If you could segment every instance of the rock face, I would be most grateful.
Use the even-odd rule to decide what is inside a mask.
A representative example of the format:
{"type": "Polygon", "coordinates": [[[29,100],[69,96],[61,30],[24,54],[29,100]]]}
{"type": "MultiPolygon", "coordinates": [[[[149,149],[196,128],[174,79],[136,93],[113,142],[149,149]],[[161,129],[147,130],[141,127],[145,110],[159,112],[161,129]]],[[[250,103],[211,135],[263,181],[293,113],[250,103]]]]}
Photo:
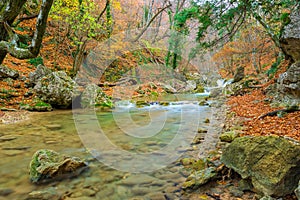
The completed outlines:
{"type": "Polygon", "coordinates": [[[75,97],[79,95],[75,94],[74,94],[76,90],[77,86],[76,82],[69,77],[66,73],[62,71],[57,71],[59,72],[53,72],[45,76],[38,81],[34,88],[38,97],[43,101],[52,105],[53,107],[66,108],[70,106],[72,102],[72,97],[75,97]]]}
{"type": "Polygon", "coordinates": [[[19,77],[19,75],[18,71],[11,69],[3,65],[0,65],[0,79],[6,78],[10,78],[15,79],[19,77]]]}
{"type": "Polygon", "coordinates": [[[300,103],[300,30],[300,11],[299,7],[293,11],[290,16],[291,20],[289,24],[285,26],[280,41],[281,46],[283,51],[289,56],[290,56],[295,63],[289,68],[287,72],[281,74],[277,84],[277,90],[282,94],[277,97],[278,100],[283,100],[289,103],[300,103]]]}
{"type": "Polygon", "coordinates": [[[38,151],[34,154],[30,163],[30,180],[34,183],[40,183],[47,182],[52,180],[56,180],[67,177],[79,175],[83,170],[87,168],[87,164],[76,157],[72,157],[61,155],[54,151],[45,149],[43,149],[38,151]]]}
{"type": "Polygon", "coordinates": [[[29,81],[27,85],[29,87],[34,87],[41,78],[51,73],[51,70],[48,68],[42,65],[38,65],[36,70],[34,72],[30,72],[29,75],[29,81]]]}
{"type": "Polygon", "coordinates": [[[272,136],[264,136],[260,137],[241,137],[236,139],[227,147],[223,153],[221,160],[225,165],[240,174],[243,179],[251,180],[255,192],[257,192],[267,196],[282,196],[293,193],[294,189],[297,187],[300,176],[300,144],[296,143],[293,143],[285,138],[272,136]]]}
{"type": "Polygon", "coordinates": [[[297,10],[296,8],[293,13],[290,16],[291,21],[290,22],[287,26],[284,27],[284,30],[281,37],[281,41],[280,42],[282,47],[286,54],[287,54],[292,57],[293,60],[295,61],[299,61],[300,59],[300,15],[300,11],[299,6],[297,10]]]}
{"type": "Polygon", "coordinates": [[[288,102],[289,100],[290,99],[294,99],[294,101],[298,100],[299,102],[297,103],[300,103],[300,61],[298,61],[290,66],[290,67],[285,73],[281,74],[277,81],[277,88],[282,95],[281,99],[285,98],[288,102]]]}

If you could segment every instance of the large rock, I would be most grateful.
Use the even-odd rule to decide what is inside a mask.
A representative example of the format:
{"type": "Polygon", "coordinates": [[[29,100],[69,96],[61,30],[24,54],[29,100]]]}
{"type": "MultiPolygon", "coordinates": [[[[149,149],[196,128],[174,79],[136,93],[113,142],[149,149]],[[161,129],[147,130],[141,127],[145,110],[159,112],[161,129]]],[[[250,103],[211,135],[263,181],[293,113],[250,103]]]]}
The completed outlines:
{"type": "Polygon", "coordinates": [[[84,108],[92,108],[96,106],[113,108],[113,103],[109,97],[104,93],[100,87],[94,84],[89,84],[91,85],[87,85],[81,96],[81,106],[84,108]]]}
{"type": "Polygon", "coordinates": [[[9,68],[3,65],[0,65],[0,79],[6,78],[10,78],[15,79],[19,77],[19,72],[15,70],[9,68]]]}
{"type": "Polygon", "coordinates": [[[58,180],[67,177],[71,177],[80,174],[83,170],[87,168],[87,164],[78,158],[76,157],[71,157],[60,154],[52,150],[44,149],[39,150],[34,154],[30,163],[30,180],[34,183],[41,183],[50,181],[54,180],[58,180]]]}
{"type": "Polygon", "coordinates": [[[41,78],[46,76],[47,75],[51,73],[51,70],[43,65],[39,64],[34,72],[30,72],[29,74],[29,78],[28,87],[34,87],[41,78]]]}
{"type": "Polygon", "coordinates": [[[285,73],[281,74],[277,81],[277,88],[278,90],[281,94],[281,99],[285,99],[286,101],[290,101],[290,100],[294,101],[298,101],[299,104],[300,102],[300,61],[298,61],[290,66],[290,67],[285,73]]]}
{"type": "Polygon", "coordinates": [[[50,104],[55,107],[64,108],[66,108],[70,106],[72,102],[72,97],[75,97],[79,94],[75,94],[77,90],[77,86],[76,82],[69,77],[66,73],[62,71],[57,71],[59,72],[53,72],[45,76],[38,81],[34,88],[38,97],[43,101],[50,104]]]}
{"type": "Polygon", "coordinates": [[[291,13],[290,18],[291,20],[289,24],[284,27],[284,30],[281,36],[280,42],[282,47],[283,51],[290,56],[295,61],[299,61],[300,59],[300,12],[299,6],[298,9],[294,9],[293,13],[291,13]]]}
{"type": "Polygon", "coordinates": [[[247,179],[251,181],[254,187],[254,191],[268,196],[282,196],[293,193],[294,189],[297,187],[300,176],[300,144],[293,142],[281,137],[269,136],[264,136],[260,137],[243,137],[237,138],[224,150],[221,160],[225,165],[240,174],[243,179],[247,179]]]}

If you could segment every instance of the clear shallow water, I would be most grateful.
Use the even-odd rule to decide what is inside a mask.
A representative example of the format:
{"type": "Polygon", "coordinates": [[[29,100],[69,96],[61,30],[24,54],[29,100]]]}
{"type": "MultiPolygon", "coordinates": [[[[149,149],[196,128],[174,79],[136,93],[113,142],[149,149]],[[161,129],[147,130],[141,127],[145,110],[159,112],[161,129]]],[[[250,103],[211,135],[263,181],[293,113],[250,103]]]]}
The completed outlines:
{"type": "Polygon", "coordinates": [[[153,105],[149,107],[139,108],[132,106],[120,106],[112,112],[84,112],[80,110],[76,110],[77,115],[73,115],[72,111],[56,111],[48,113],[33,113],[30,120],[15,124],[5,125],[0,125],[0,136],[8,138],[8,140],[0,141],[0,164],[1,168],[0,175],[0,199],[26,199],[31,191],[54,190],[57,195],[54,199],[66,199],[70,198],[85,199],[162,199],[184,199],[179,189],[187,174],[186,170],[179,164],[178,160],[166,165],[155,162],[166,155],[172,153],[170,157],[183,154],[182,157],[188,157],[193,154],[197,154],[198,146],[173,144],[174,148],[164,152],[164,148],[169,146],[176,136],[191,133],[184,136],[186,142],[191,143],[198,126],[205,127],[205,124],[201,124],[205,118],[210,118],[210,107],[199,107],[195,102],[174,102],[167,106],[153,105]],[[36,150],[45,148],[54,150],[61,153],[79,157],[88,161],[91,168],[76,178],[40,185],[34,185],[29,182],[28,167],[31,157],[36,150]],[[125,156],[117,152],[106,152],[108,146],[104,141],[93,138],[99,129],[99,124],[102,131],[111,144],[127,153],[125,156]],[[134,164],[135,155],[143,155],[149,153],[157,157],[146,157],[142,164],[134,164]],[[141,168],[149,166],[158,168],[153,171],[144,172],[141,168]],[[10,189],[10,194],[4,196],[6,189],[10,189]],[[194,124],[196,117],[200,124],[194,124]],[[97,156],[104,164],[93,157],[97,156]],[[151,137],[139,137],[139,134],[151,137]],[[143,172],[142,173],[134,173],[135,170],[143,172]],[[123,171],[116,170],[119,166],[123,171]],[[129,133],[137,133],[133,136],[129,133]],[[89,141],[84,141],[87,137],[89,141]],[[153,162],[149,160],[154,158],[153,162]]]}

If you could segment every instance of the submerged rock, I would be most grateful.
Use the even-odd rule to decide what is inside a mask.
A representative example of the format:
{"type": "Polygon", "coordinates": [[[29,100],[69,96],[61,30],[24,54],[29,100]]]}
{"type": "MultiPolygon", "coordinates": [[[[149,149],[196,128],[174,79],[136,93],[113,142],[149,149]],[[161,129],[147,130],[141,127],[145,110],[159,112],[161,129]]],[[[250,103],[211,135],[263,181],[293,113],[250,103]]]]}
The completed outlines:
{"type": "Polygon", "coordinates": [[[212,179],[218,175],[216,171],[216,168],[212,167],[211,167],[198,171],[196,171],[189,176],[186,181],[186,182],[183,183],[182,188],[185,189],[191,189],[196,188],[207,183],[212,179]]]}
{"type": "Polygon", "coordinates": [[[37,191],[33,191],[29,193],[27,198],[25,199],[28,200],[56,200],[61,198],[61,195],[58,193],[56,188],[54,187],[50,187],[44,190],[37,191]]]}
{"type": "Polygon", "coordinates": [[[224,151],[221,160],[225,165],[240,174],[242,178],[250,180],[253,186],[253,190],[267,196],[284,196],[292,193],[297,186],[300,176],[300,145],[287,140],[285,138],[272,136],[264,136],[260,137],[244,137],[236,138],[224,151]]]}
{"type": "Polygon", "coordinates": [[[79,175],[83,170],[87,168],[87,164],[78,158],[76,157],[71,157],[60,154],[52,150],[44,149],[39,150],[34,154],[30,163],[30,180],[34,183],[41,183],[64,178],[66,177],[70,177],[79,175]]]}
{"type": "Polygon", "coordinates": [[[139,107],[151,106],[149,105],[151,104],[145,101],[140,100],[136,102],[136,106],[139,107]]]}

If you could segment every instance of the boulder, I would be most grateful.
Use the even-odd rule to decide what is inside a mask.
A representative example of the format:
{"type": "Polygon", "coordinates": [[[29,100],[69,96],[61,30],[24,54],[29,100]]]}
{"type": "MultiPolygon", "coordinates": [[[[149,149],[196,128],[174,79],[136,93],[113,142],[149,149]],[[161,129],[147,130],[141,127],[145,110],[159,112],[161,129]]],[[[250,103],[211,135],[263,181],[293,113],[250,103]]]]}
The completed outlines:
{"type": "Polygon", "coordinates": [[[29,80],[27,84],[27,87],[34,87],[41,78],[46,76],[47,75],[51,73],[51,70],[43,65],[39,64],[34,72],[30,72],[29,75],[29,80]]]}
{"type": "Polygon", "coordinates": [[[236,70],[235,75],[234,73],[233,83],[241,81],[245,76],[245,71],[244,73],[245,68],[243,67],[238,67],[236,70]]]}
{"type": "Polygon", "coordinates": [[[15,70],[9,68],[3,65],[0,65],[0,79],[7,78],[17,79],[19,76],[19,72],[15,70]]]}
{"type": "Polygon", "coordinates": [[[58,180],[63,178],[76,176],[82,172],[83,170],[87,168],[87,164],[78,158],[76,157],[71,157],[60,154],[52,150],[43,149],[37,151],[33,156],[29,166],[30,170],[30,180],[34,183],[39,183],[48,182],[54,180],[58,180]]]}
{"type": "Polygon", "coordinates": [[[227,146],[222,155],[221,160],[225,165],[240,174],[243,179],[250,180],[253,186],[255,192],[268,196],[284,196],[293,192],[297,186],[300,176],[300,144],[293,141],[293,142],[282,137],[271,136],[251,137],[240,137],[235,139],[232,143],[227,146]]]}
{"type": "Polygon", "coordinates": [[[285,73],[281,74],[277,81],[277,88],[278,90],[281,94],[282,98],[285,98],[288,102],[290,98],[291,99],[298,100],[299,102],[297,103],[300,103],[300,61],[291,65],[287,71],[285,73]]]}
{"type": "Polygon", "coordinates": [[[81,102],[80,100],[81,107],[86,108],[92,108],[96,106],[107,107],[111,108],[112,106],[113,108],[113,104],[110,98],[104,93],[100,87],[94,84],[91,84],[87,85],[81,96],[81,102]]]}
{"type": "Polygon", "coordinates": [[[49,74],[38,80],[37,84],[34,87],[37,96],[43,101],[52,105],[53,107],[66,108],[70,106],[72,102],[72,98],[78,96],[80,96],[74,91],[77,91],[77,86],[76,82],[69,77],[66,73],[62,71],[57,71],[59,72],[53,72],[49,74]]]}
{"type": "Polygon", "coordinates": [[[300,59],[300,31],[299,33],[300,27],[300,9],[298,8],[299,9],[294,9],[290,16],[290,22],[289,24],[285,26],[280,39],[280,43],[283,50],[283,51],[293,59],[293,61],[299,61],[300,59]]]}

